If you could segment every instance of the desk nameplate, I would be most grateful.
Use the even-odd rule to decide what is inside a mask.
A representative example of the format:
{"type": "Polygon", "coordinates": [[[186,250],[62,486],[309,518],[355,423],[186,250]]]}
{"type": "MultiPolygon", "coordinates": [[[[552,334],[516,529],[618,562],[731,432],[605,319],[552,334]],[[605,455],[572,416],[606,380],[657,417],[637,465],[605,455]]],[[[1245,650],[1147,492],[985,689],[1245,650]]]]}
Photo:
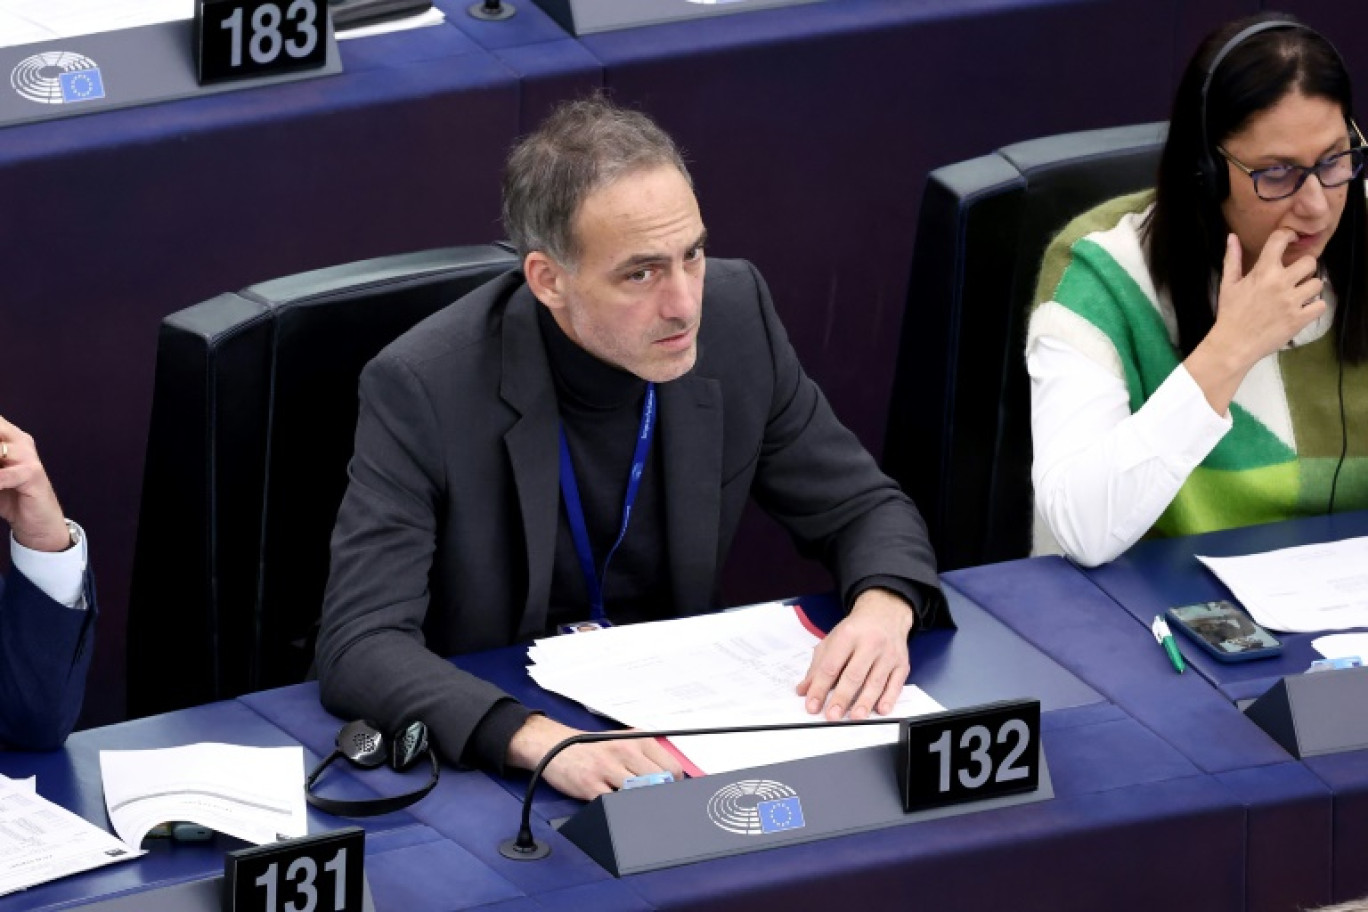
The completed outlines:
{"type": "MultiPolygon", "coordinates": [[[[82,912],[222,912],[222,898],[224,879],[219,876],[124,894],[117,897],[81,905],[82,912]]],[[[376,912],[369,883],[363,880],[363,912],[376,912]]]]}
{"type": "Polygon", "coordinates": [[[194,54],[194,20],[186,19],[0,49],[0,78],[8,73],[7,86],[0,86],[0,126],[72,116],[341,73],[342,65],[330,23],[326,31],[326,64],[317,69],[204,86],[198,84],[194,54]]]}
{"type": "Polygon", "coordinates": [[[619,876],[776,847],[1050,799],[1055,795],[1043,750],[1039,754],[1039,786],[1031,792],[905,814],[897,774],[898,744],[890,744],[655,786],[614,792],[597,798],[561,825],[559,832],[611,873],[619,876]]]}

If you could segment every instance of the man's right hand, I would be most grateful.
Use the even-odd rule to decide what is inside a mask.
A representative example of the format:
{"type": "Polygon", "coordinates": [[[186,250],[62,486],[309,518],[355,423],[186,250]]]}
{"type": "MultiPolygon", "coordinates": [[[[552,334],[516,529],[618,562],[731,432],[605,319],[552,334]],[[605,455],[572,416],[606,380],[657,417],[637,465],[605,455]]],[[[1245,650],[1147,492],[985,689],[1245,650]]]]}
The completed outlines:
{"type": "Polygon", "coordinates": [[[37,453],[33,438],[0,416],[0,470],[0,518],[10,525],[15,539],[21,545],[35,551],[54,552],[66,550],[72,543],[62,510],[37,453]]]}
{"type": "MultiPolygon", "coordinates": [[[[678,761],[653,738],[574,745],[562,751],[545,768],[544,777],[552,786],[566,795],[586,801],[621,787],[627,778],[662,771],[670,772],[677,780],[683,779],[683,771],[678,761]]],[[[535,768],[549,750],[563,740],[584,733],[540,715],[532,715],[514,735],[509,745],[507,758],[510,765],[528,770],[535,768]]]]}

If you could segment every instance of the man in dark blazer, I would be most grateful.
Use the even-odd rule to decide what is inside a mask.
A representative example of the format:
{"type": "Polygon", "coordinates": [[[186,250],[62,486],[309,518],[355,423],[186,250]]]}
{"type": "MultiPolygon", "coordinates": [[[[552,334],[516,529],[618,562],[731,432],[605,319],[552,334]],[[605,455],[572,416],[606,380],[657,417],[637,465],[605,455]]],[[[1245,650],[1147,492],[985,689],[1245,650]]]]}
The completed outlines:
{"type": "Polygon", "coordinates": [[[75,725],[81,706],[92,649],[95,601],[87,564],[84,536],[79,527],[66,520],[30,436],[0,417],[0,516],[11,530],[11,571],[0,583],[0,746],[40,750],[58,748],[75,725]]]}
{"type": "MultiPolygon", "coordinates": [[[[323,702],[339,716],[366,716],[391,729],[414,717],[427,722],[447,759],[493,767],[531,767],[573,730],[527,710],[497,688],[448,664],[442,656],[508,644],[606,615],[617,623],[700,613],[715,608],[719,573],[750,495],[783,524],[804,551],[823,560],[835,575],[849,613],[818,648],[806,677],[795,685],[811,711],[834,719],[889,710],[908,674],[907,639],[913,628],[945,620],[924,525],[915,508],[838,420],[796,359],[758,272],[744,261],[705,260],[705,231],[685,166],[671,140],[648,119],[596,99],[565,105],[511,153],[504,182],[504,224],[522,255],[523,269],[496,280],[428,319],[384,350],[362,374],[360,414],[348,490],[339,511],[318,651],[323,702]]],[[[586,799],[620,785],[627,776],[678,766],[652,741],[578,745],[555,758],[545,774],[562,792],[586,799]]]]}

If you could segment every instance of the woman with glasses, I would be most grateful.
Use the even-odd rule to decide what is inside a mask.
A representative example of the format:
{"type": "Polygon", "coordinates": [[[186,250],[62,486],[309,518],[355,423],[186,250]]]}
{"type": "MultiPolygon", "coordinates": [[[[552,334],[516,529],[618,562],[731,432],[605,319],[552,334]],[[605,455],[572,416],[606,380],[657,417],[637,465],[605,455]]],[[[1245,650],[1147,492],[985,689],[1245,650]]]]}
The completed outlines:
{"type": "Polygon", "coordinates": [[[1155,189],[1109,202],[1069,224],[1046,252],[1025,348],[1031,381],[1037,552],[1061,551],[1089,566],[1110,560],[1146,535],[1182,535],[1368,505],[1368,261],[1363,138],[1352,117],[1351,84],[1342,60],[1326,39],[1285,15],[1263,14],[1229,24],[1207,38],[1187,67],[1177,93],[1155,189]]]}

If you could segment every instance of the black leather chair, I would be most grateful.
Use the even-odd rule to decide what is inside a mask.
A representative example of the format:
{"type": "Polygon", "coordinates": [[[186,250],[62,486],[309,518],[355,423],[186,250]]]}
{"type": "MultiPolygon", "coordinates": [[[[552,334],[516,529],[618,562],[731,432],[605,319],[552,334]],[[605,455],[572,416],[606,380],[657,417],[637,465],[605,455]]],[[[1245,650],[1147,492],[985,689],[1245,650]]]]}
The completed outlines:
{"type": "Polygon", "coordinates": [[[1027,556],[1031,547],[1032,505],[1029,389],[1024,360],[1025,327],[1043,253],[1051,238],[1077,215],[1107,199],[1153,185],[1167,125],[1154,123],[1049,137],[1008,146],[992,154],[941,168],[929,175],[919,220],[884,454],[884,466],[916,501],[926,517],[942,570],[1027,556]]]}
{"type": "Polygon", "coordinates": [[[517,264],[516,256],[499,245],[435,250],[359,262],[270,281],[190,307],[166,318],[161,327],[128,622],[128,707],[132,716],[166,711],[304,679],[312,663],[313,638],[327,575],[330,534],[345,486],[357,414],[357,386],[360,370],[381,348],[417,322],[517,264]]]}

